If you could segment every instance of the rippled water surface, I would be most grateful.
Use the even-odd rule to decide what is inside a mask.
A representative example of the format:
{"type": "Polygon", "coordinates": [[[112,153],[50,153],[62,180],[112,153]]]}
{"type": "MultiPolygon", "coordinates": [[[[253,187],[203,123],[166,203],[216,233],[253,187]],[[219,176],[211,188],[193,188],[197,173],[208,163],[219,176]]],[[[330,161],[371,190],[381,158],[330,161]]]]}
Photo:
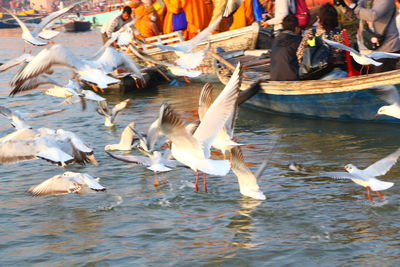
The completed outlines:
{"type": "MultiPolygon", "coordinates": [[[[134,119],[143,132],[155,118],[161,102],[169,101],[188,119],[194,119],[201,84],[178,87],[161,86],[151,90],[122,95],[114,90],[104,94],[111,103],[132,97],[133,103],[118,119],[118,125],[112,129],[105,128],[101,117],[93,111],[97,105],[90,103],[87,111],[81,112],[78,105],[69,105],[67,112],[32,121],[35,127],[61,128],[75,132],[94,148],[96,157],[100,163],[99,167],[70,165],[67,170],[87,173],[101,178],[101,182],[109,190],[105,193],[40,197],[32,197],[25,192],[28,188],[64,170],[40,160],[0,165],[0,266],[57,266],[66,265],[87,266],[186,266],[190,264],[212,266],[357,266],[361,265],[382,266],[395,266],[400,264],[399,201],[400,187],[398,181],[400,171],[397,165],[382,179],[396,183],[393,187],[383,192],[386,197],[384,201],[377,199],[372,203],[367,200],[365,189],[349,181],[339,181],[318,176],[318,171],[337,171],[349,162],[361,167],[365,167],[399,148],[399,125],[351,123],[283,117],[241,107],[236,126],[236,136],[241,143],[250,144],[243,148],[246,159],[254,172],[261,160],[268,158],[270,163],[258,183],[268,198],[263,202],[240,196],[236,177],[231,173],[225,177],[208,177],[209,193],[194,193],[194,172],[181,168],[159,176],[140,166],[136,166],[111,159],[103,151],[104,145],[116,142],[123,127],[134,119]],[[307,175],[293,173],[286,166],[293,161],[303,164],[314,173],[307,175]],[[154,179],[160,180],[160,186],[154,187],[154,179]]],[[[0,104],[24,111],[38,110],[58,104],[61,100],[36,92],[11,98],[7,96],[10,90],[8,83],[16,70],[0,74],[0,104]]],[[[76,54],[87,55],[99,47],[101,40],[98,31],[80,34],[61,34],[55,40],[72,48],[76,54]]],[[[21,54],[24,44],[19,38],[21,32],[17,30],[0,30],[0,62],[21,54]]],[[[0,117],[0,134],[3,136],[13,131],[7,121],[0,117]]],[[[66,70],[58,70],[54,75],[64,81],[68,78],[66,70]]]]}

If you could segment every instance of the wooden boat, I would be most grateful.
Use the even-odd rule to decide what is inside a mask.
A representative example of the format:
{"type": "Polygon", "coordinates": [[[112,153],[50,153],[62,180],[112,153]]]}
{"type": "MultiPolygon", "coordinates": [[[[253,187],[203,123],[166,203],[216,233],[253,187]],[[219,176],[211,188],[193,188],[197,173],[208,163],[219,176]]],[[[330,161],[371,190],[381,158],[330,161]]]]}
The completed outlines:
{"type": "MultiPolygon", "coordinates": [[[[81,13],[79,19],[83,21],[87,21],[92,23],[94,25],[100,26],[102,25],[111,18],[111,17],[116,16],[121,13],[122,7],[112,9],[108,9],[105,11],[90,13],[81,13]]],[[[75,15],[71,15],[61,19],[61,23],[66,23],[72,19],[74,19],[78,17],[75,15]]]]}
{"type": "MultiPolygon", "coordinates": [[[[272,32],[268,29],[261,28],[258,23],[254,23],[250,26],[215,34],[210,36],[209,41],[211,45],[211,50],[218,48],[227,51],[235,49],[245,49],[268,48],[270,43],[269,41],[272,37],[272,32]]],[[[172,33],[146,38],[144,40],[147,44],[135,42],[136,47],[144,51],[156,59],[171,62],[177,59],[175,52],[165,51],[151,45],[151,43],[158,43],[170,45],[176,43],[183,43],[185,42],[181,31],[177,31],[172,33]]],[[[213,58],[208,54],[200,67],[200,68],[205,75],[210,75],[210,79],[215,76],[214,81],[217,82],[218,80],[215,74],[215,70],[213,66],[213,58]]],[[[205,49],[208,45],[208,41],[202,43],[194,49],[195,51],[205,49]]],[[[131,57],[136,61],[143,65],[147,64],[131,53],[131,57]]]]}
{"type": "Polygon", "coordinates": [[[78,32],[89,31],[91,28],[91,22],[86,21],[82,21],[75,20],[68,22],[63,25],[65,29],[65,31],[70,32],[78,32]]]}
{"type": "MultiPolygon", "coordinates": [[[[376,122],[395,123],[400,123],[400,120],[389,116],[382,116],[374,117],[377,111],[382,105],[389,105],[374,94],[373,88],[378,86],[393,85],[400,85],[400,70],[331,80],[284,81],[268,81],[268,67],[261,64],[256,66],[259,70],[263,68],[264,72],[245,67],[244,74],[248,76],[242,82],[241,89],[249,88],[252,83],[261,79],[261,91],[244,103],[250,107],[276,113],[293,116],[298,116],[336,120],[346,120],[376,122]]],[[[227,83],[231,72],[218,63],[218,77],[223,84],[227,83]]],[[[245,55],[238,56],[226,55],[221,55],[233,64],[241,59],[246,67],[246,62],[254,62],[254,60],[244,59],[245,55]]]]}
{"type": "MultiPolygon", "coordinates": [[[[11,15],[7,14],[6,13],[2,19],[0,19],[0,29],[3,28],[16,28],[20,27],[19,25],[14,18],[11,17],[11,15]]],[[[33,24],[33,23],[37,24],[41,22],[42,16],[34,15],[28,15],[24,16],[19,16],[20,19],[25,22],[33,24]]]]}

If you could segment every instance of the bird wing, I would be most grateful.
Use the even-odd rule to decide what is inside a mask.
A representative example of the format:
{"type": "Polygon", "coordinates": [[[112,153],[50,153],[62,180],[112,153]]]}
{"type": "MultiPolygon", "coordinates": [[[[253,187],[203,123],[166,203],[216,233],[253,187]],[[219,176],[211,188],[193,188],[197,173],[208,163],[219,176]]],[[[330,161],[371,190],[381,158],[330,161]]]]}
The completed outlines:
{"type": "Polygon", "coordinates": [[[240,192],[243,194],[257,199],[264,200],[265,196],[261,190],[256,179],[260,177],[262,172],[260,172],[259,176],[255,176],[251,171],[246,165],[243,154],[239,146],[236,146],[231,149],[231,153],[232,157],[231,166],[232,170],[235,174],[237,176],[240,189],[240,192]]]}
{"type": "Polygon", "coordinates": [[[4,106],[0,106],[0,114],[7,118],[11,118],[11,117],[13,114],[13,112],[8,108],[4,106]]]}
{"type": "Polygon", "coordinates": [[[107,189],[101,185],[98,181],[99,181],[99,178],[96,179],[89,175],[85,173],[80,173],[82,174],[78,174],[82,177],[81,178],[90,189],[97,191],[103,191],[107,189]]]}
{"type": "Polygon", "coordinates": [[[159,120],[157,119],[151,124],[147,131],[146,139],[147,141],[147,145],[150,150],[150,151],[154,150],[155,143],[157,142],[160,131],[159,124],[159,120]]]}
{"type": "Polygon", "coordinates": [[[142,80],[144,81],[144,78],[140,69],[139,65],[134,61],[127,55],[123,52],[120,51],[119,53],[120,57],[120,66],[124,67],[135,74],[138,77],[142,80]]]}
{"type": "Polygon", "coordinates": [[[245,90],[241,90],[238,97],[237,104],[240,105],[249,99],[253,96],[258,93],[261,88],[260,83],[260,81],[256,81],[258,82],[253,83],[249,88],[245,90]]]}
{"type": "Polygon", "coordinates": [[[86,1],[87,0],[82,0],[84,1],[79,1],[68,6],[52,13],[47,16],[41,20],[36,29],[34,30],[33,35],[36,36],[48,25],[54,21],[61,17],[70,10],[76,5],[80,4],[86,1]]]}
{"type": "Polygon", "coordinates": [[[107,101],[105,100],[103,101],[99,101],[98,103],[98,107],[99,105],[98,109],[96,109],[99,114],[103,116],[109,116],[111,115],[111,111],[109,110],[107,101]]]}
{"type": "Polygon", "coordinates": [[[119,112],[120,112],[126,108],[129,103],[130,103],[131,99],[126,99],[117,104],[113,107],[111,113],[112,113],[112,117],[115,118],[119,112]]]}
{"type": "Polygon", "coordinates": [[[56,175],[44,181],[38,185],[34,186],[33,186],[27,191],[30,193],[35,196],[43,196],[59,194],[66,194],[79,191],[81,189],[82,185],[77,183],[68,177],[66,177],[62,175],[56,175]]]}
{"type": "Polygon", "coordinates": [[[65,47],[61,45],[55,45],[51,47],[44,49],[40,52],[21,70],[15,75],[10,84],[13,86],[19,85],[25,81],[41,74],[48,71],[53,65],[59,65],[66,66],[75,70],[75,71],[83,66],[83,62],[74,55],[70,50],[65,47]]]}
{"type": "Polygon", "coordinates": [[[159,122],[159,126],[161,131],[177,148],[188,151],[190,153],[192,153],[198,157],[202,158],[204,157],[204,153],[203,149],[200,144],[192,135],[188,133],[183,122],[176,112],[172,108],[169,104],[165,103],[160,108],[159,122]]]}
{"type": "Polygon", "coordinates": [[[336,179],[358,179],[363,180],[365,181],[366,179],[360,176],[357,176],[353,174],[346,172],[321,172],[320,175],[323,176],[330,177],[336,179]]]}
{"type": "Polygon", "coordinates": [[[10,60],[4,63],[0,66],[0,73],[5,71],[16,66],[33,58],[33,56],[29,54],[22,54],[22,55],[16,58],[10,60]]]}
{"type": "Polygon", "coordinates": [[[11,10],[7,9],[3,6],[2,8],[15,19],[20,26],[24,34],[25,33],[30,33],[30,31],[24,22],[18,18],[19,17],[15,15],[11,10]]]}
{"type": "Polygon", "coordinates": [[[219,17],[206,28],[200,32],[193,38],[188,41],[178,45],[180,48],[179,50],[183,52],[188,52],[190,51],[197,46],[202,42],[207,40],[210,36],[213,31],[217,28],[222,18],[223,17],[219,17]]]}
{"type": "Polygon", "coordinates": [[[226,0],[227,4],[226,5],[223,13],[223,17],[227,17],[234,13],[240,6],[243,2],[245,0],[226,0]]]}
{"type": "Polygon", "coordinates": [[[131,163],[133,163],[146,166],[151,166],[152,163],[150,158],[145,157],[141,156],[132,156],[134,155],[128,156],[116,155],[111,153],[107,151],[105,151],[108,155],[115,159],[126,162],[131,163]]]}
{"type": "Polygon", "coordinates": [[[63,86],[49,76],[45,74],[43,74],[26,80],[20,84],[15,86],[9,95],[11,96],[14,95],[19,94],[19,93],[35,89],[42,85],[48,85],[46,84],[55,85],[59,87],[63,86]]]}
{"type": "Polygon", "coordinates": [[[199,104],[198,113],[200,121],[202,121],[207,111],[210,107],[213,101],[212,96],[213,87],[211,83],[207,83],[203,86],[199,99],[199,104]]]}
{"type": "Polygon", "coordinates": [[[382,52],[377,51],[366,54],[366,56],[374,59],[378,59],[391,58],[400,58],[400,54],[396,53],[382,52]]]}
{"type": "Polygon", "coordinates": [[[148,145],[147,139],[144,137],[143,136],[140,132],[135,129],[134,127],[128,126],[134,133],[139,139],[140,143],[140,146],[147,152],[151,151],[150,150],[149,146],[148,145]]]}
{"type": "Polygon", "coordinates": [[[66,110],[65,108],[59,108],[57,109],[50,109],[42,111],[30,112],[27,117],[32,118],[46,117],[47,116],[62,112],[66,110]]]}
{"type": "Polygon", "coordinates": [[[347,51],[355,54],[359,56],[361,56],[361,54],[359,52],[352,48],[337,42],[333,41],[323,38],[322,38],[324,42],[325,42],[329,45],[335,48],[347,51]]]}
{"type": "Polygon", "coordinates": [[[400,96],[397,87],[393,85],[385,85],[381,86],[378,86],[374,87],[371,89],[373,93],[386,102],[390,104],[396,104],[400,105],[400,96]]]}
{"type": "Polygon", "coordinates": [[[373,177],[380,176],[386,174],[392,167],[397,161],[400,155],[400,149],[397,149],[395,152],[384,158],[374,163],[364,170],[362,171],[366,173],[367,173],[368,176],[373,177]]]}
{"type": "Polygon", "coordinates": [[[204,146],[205,151],[209,151],[212,142],[220,131],[221,131],[229,117],[232,113],[236,104],[237,98],[239,94],[240,90],[239,85],[240,85],[241,67],[240,61],[236,68],[229,81],[223,90],[211,105],[193,136],[204,146]]]}
{"type": "Polygon", "coordinates": [[[49,30],[50,29],[45,29],[41,31],[38,36],[43,39],[48,40],[52,39],[60,33],[59,31],[49,30]]]}

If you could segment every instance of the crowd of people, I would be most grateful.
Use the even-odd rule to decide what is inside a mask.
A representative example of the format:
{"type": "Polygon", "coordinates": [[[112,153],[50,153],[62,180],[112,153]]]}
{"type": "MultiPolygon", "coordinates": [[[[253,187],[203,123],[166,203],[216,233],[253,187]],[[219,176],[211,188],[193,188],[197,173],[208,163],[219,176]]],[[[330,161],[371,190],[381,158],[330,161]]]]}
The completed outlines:
{"type": "MultiPolygon", "coordinates": [[[[255,21],[259,21],[263,27],[272,27],[275,35],[272,45],[271,60],[271,80],[328,79],[345,77],[359,74],[383,72],[396,69],[398,59],[388,58],[380,60],[383,64],[379,66],[372,66],[363,70],[345,51],[334,47],[327,49],[325,44],[320,40],[327,39],[349,46],[361,51],[376,51],[396,53],[400,52],[400,42],[398,29],[396,25],[397,15],[396,6],[394,0],[359,0],[355,3],[350,0],[335,0],[334,5],[328,3],[319,7],[314,20],[310,19],[310,13],[307,8],[305,0],[277,0],[273,1],[245,0],[237,10],[230,16],[222,20],[217,32],[235,29],[250,25],[255,21]],[[340,16],[344,18],[352,25],[359,24],[357,34],[349,34],[339,20],[340,16]],[[312,74],[308,73],[313,68],[319,58],[312,58],[317,54],[325,64],[321,64],[312,74]],[[326,48],[320,49],[321,44],[326,48]],[[377,42],[371,46],[371,42],[377,42]]],[[[101,33],[105,42],[112,34],[134,18],[138,38],[145,38],[175,31],[182,30],[185,39],[189,40],[214,21],[213,7],[218,5],[218,0],[187,1],[183,0],[165,0],[161,1],[149,0],[132,0],[129,5],[124,8],[122,14],[113,18],[103,26],[101,33]]],[[[395,0],[398,5],[400,0],[395,0]]]]}

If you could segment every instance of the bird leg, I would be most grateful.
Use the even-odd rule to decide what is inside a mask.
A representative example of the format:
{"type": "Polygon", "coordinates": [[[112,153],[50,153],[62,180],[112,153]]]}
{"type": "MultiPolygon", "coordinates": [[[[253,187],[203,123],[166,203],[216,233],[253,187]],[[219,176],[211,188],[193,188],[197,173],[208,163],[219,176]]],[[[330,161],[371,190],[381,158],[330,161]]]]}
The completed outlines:
{"type": "Polygon", "coordinates": [[[363,74],[362,71],[364,67],[364,65],[361,65],[360,74],[362,75],[363,74]]]}
{"type": "Polygon", "coordinates": [[[221,151],[223,152],[223,159],[226,160],[226,156],[225,151],[221,151]]]}
{"type": "Polygon", "coordinates": [[[159,186],[159,182],[157,177],[157,173],[155,171],[154,174],[154,184],[153,182],[154,186],[154,187],[158,187],[159,186]]]}
{"type": "Polygon", "coordinates": [[[369,186],[367,186],[366,188],[367,190],[367,194],[368,192],[367,196],[370,201],[373,201],[373,199],[371,195],[371,191],[369,186]]]}
{"type": "Polygon", "coordinates": [[[378,196],[379,196],[383,201],[384,197],[383,195],[378,192],[380,191],[375,191],[378,196]]]}
{"type": "Polygon", "coordinates": [[[366,75],[368,75],[370,67],[370,65],[368,65],[367,68],[366,75]]]}
{"type": "Polygon", "coordinates": [[[195,191],[198,192],[199,190],[198,184],[199,176],[199,172],[200,171],[196,170],[196,174],[195,187],[195,191]]]}
{"type": "Polygon", "coordinates": [[[208,192],[207,187],[206,173],[204,171],[203,173],[203,187],[205,192],[207,193],[208,192]]]}
{"type": "Polygon", "coordinates": [[[168,182],[166,178],[166,177],[165,173],[162,173],[163,183],[163,184],[167,184],[168,182]]]}
{"type": "Polygon", "coordinates": [[[189,77],[185,76],[183,76],[183,80],[184,79],[186,83],[191,83],[191,81],[189,77]]]}

